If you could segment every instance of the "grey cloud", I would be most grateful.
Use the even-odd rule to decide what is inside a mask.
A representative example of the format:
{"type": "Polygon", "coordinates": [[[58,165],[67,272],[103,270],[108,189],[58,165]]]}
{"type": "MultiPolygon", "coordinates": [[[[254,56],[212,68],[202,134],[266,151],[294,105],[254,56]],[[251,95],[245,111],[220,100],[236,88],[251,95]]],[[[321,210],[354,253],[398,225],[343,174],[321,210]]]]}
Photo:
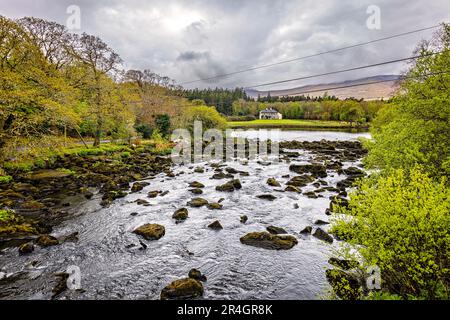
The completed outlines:
{"type": "MultiPolygon", "coordinates": [[[[433,25],[445,21],[450,21],[450,3],[446,0],[358,0],[247,0],[235,1],[213,0],[129,0],[125,1],[115,0],[1,0],[0,14],[15,18],[31,15],[63,23],[67,20],[66,8],[72,4],[79,5],[82,13],[82,31],[100,36],[123,57],[128,68],[148,68],[182,82],[209,77],[238,70],[244,66],[257,66],[298,57],[433,25]],[[366,9],[371,3],[381,7],[381,30],[369,30],[365,24],[367,18],[366,9]]],[[[320,73],[409,56],[420,39],[430,37],[431,31],[331,54],[208,82],[195,83],[195,87],[222,86],[228,87],[245,86],[320,73]]],[[[399,64],[370,69],[302,82],[286,84],[279,87],[287,87],[320,82],[329,82],[383,74],[400,73],[406,66],[399,64]]]]}

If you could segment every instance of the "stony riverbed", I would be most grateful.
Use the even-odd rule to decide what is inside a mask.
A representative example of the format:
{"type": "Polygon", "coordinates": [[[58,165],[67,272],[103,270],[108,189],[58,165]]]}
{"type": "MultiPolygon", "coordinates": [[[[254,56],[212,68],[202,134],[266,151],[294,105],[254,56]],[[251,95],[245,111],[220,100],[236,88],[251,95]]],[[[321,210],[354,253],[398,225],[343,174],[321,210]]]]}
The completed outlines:
{"type": "Polygon", "coordinates": [[[0,257],[0,298],[5,299],[84,299],[159,299],[161,290],[174,280],[185,278],[191,269],[198,269],[208,280],[203,283],[205,299],[319,299],[328,288],[325,271],[329,266],[328,261],[337,245],[336,238],[331,241],[325,236],[328,227],[330,202],[335,196],[344,199],[351,184],[361,173],[360,160],[365,153],[356,139],[361,135],[338,132],[290,132],[280,138],[282,151],[280,163],[269,163],[255,160],[175,166],[142,180],[123,197],[108,199],[94,187],[90,201],[70,200],[64,216],[50,234],[58,240],[59,245],[45,246],[35,243],[33,252],[20,255],[16,247],[3,248],[0,257]],[[288,248],[272,247],[253,241],[242,241],[242,237],[257,232],[266,232],[269,226],[269,234],[286,233],[296,241],[288,248]],[[57,275],[72,265],[79,266],[81,273],[82,290],[65,290],[56,295],[54,289],[61,280],[57,275]],[[156,240],[137,234],[135,230],[147,224],[163,225],[165,231],[156,240]],[[194,198],[200,198],[206,201],[203,206],[191,205],[194,198]],[[185,209],[177,219],[172,216],[181,208],[185,209]],[[214,229],[208,226],[217,221],[221,228],[216,223],[214,229]]]}

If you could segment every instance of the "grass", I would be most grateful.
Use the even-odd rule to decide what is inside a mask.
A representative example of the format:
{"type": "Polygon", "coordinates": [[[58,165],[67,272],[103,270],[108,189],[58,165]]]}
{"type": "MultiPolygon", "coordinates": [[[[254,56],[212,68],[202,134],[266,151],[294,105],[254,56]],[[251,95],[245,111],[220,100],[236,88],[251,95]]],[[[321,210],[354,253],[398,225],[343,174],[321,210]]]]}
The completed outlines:
{"type": "Polygon", "coordinates": [[[242,121],[228,122],[228,127],[233,128],[294,128],[298,129],[305,128],[350,128],[349,123],[337,121],[311,120],[303,120],[284,119],[280,120],[264,120],[242,121]]]}

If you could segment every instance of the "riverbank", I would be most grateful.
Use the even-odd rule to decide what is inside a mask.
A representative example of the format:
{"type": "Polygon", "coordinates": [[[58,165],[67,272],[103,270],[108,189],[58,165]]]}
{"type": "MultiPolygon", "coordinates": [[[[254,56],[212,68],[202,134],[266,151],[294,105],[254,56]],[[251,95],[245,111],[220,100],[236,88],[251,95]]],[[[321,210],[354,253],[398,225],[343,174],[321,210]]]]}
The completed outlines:
{"type": "Polygon", "coordinates": [[[303,120],[284,119],[280,120],[264,120],[242,121],[227,122],[229,128],[268,128],[291,129],[350,129],[358,129],[363,130],[368,128],[367,125],[357,127],[356,125],[351,125],[347,122],[335,121],[311,120],[303,120]]]}

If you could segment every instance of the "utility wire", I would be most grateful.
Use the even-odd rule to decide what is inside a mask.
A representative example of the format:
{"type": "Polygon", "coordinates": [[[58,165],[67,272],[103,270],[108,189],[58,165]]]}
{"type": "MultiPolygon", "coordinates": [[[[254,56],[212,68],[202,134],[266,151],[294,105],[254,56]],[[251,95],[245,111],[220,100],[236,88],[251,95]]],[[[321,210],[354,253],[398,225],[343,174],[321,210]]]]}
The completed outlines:
{"type": "Polygon", "coordinates": [[[254,88],[271,85],[279,84],[296,81],[320,77],[324,76],[337,74],[346,72],[358,70],[375,67],[385,65],[411,60],[423,57],[431,56],[442,52],[429,53],[431,54],[420,55],[404,58],[386,61],[378,63],[361,66],[340,70],[328,72],[320,74],[313,75],[277,81],[244,87],[246,89],[254,88]]]}
{"type": "Polygon", "coordinates": [[[381,38],[376,39],[369,41],[359,43],[352,45],[339,48],[305,56],[300,57],[288,60],[281,61],[269,64],[251,67],[233,72],[214,76],[180,83],[179,85],[183,85],[212,80],[252,71],[288,63],[319,56],[331,53],[333,53],[349,49],[366,45],[378,42],[396,38],[416,33],[433,29],[440,27],[440,25],[434,25],[434,26],[423,28],[418,29],[381,38]]]}
{"type": "Polygon", "coordinates": [[[362,83],[361,84],[357,84],[338,86],[312,90],[303,91],[299,92],[289,93],[290,96],[295,95],[303,95],[307,93],[312,93],[325,91],[341,89],[355,87],[368,85],[381,83],[390,82],[398,80],[419,79],[425,77],[438,75],[443,74],[449,74],[450,70],[446,70],[441,72],[425,74],[417,77],[405,76],[399,76],[399,78],[395,80],[380,80],[362,83]]]}

